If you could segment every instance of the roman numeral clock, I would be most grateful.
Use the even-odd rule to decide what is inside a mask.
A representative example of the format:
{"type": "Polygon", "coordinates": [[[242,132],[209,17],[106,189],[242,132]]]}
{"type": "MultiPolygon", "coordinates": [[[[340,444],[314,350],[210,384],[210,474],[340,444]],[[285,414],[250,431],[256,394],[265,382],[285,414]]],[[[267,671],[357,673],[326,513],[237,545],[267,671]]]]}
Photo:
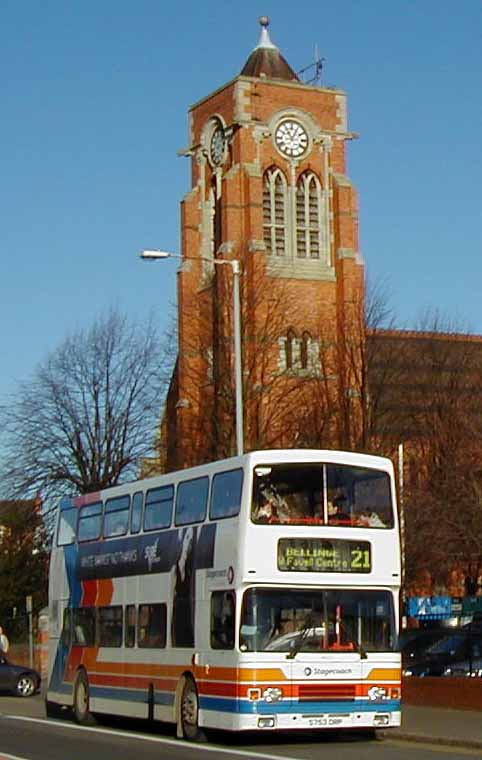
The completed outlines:
{"type": "Polygon", "coordinates": [[[276,146],[282,154],[289,158],[297,158],[304,154],[307,149],[309,141],[308,134],[302,125],[296,121],[291,119],[289,120],[283,120],[276,129],[274,137],[276,146]]]}

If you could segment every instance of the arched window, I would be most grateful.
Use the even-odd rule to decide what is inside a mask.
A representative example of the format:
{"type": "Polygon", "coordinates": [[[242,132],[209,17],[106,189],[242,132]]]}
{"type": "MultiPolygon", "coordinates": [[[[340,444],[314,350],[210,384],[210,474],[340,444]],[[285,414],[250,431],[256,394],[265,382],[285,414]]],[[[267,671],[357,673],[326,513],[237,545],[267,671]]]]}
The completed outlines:
{"type": "Polygon", "coordinates": [[[311,340],[311,335],[307,331],[303,331],[300,348],[300,363],[302,369],[309,369],[309,351],[311,340]]]}
{"type": "Polygon", "coordinates": [[[285,348],[286,354],[286,369],[292,369],[294,365],[294,350],[296,339],[296,335],[294,330],[290,329],[287,333],[285,348]]]}
{"type": "Polygon", "coordinates": [[[210,250],[210,254],[214,257],[216,249],[216,233],[215,229],[216,225],[216,207],[215,192],[213,188],[211,188],[209,194],[209,232],[210,250]]]}
{"type": "Polygon", "coordinates": [[[322,250],[322,237],[323,217],[322,212],[323,202],[322,189],[318,179],[312,172],[306,172],[299,177],[296,190],[296,241],[297,249],[296,253],[298,258],[313,259],[320,259],[322,250]]]}
{"type": "Polygon", "coordinates": [[[285,176],[278,168],[274,167],[266,172],[263,179],[263,212],[264,240],[266,247],[267,253],[274,256],[285,256],[286,252],[286,240],[287,236],[286,232],[287,214],[287,185],[285,176]]]}
{"type": "Polygon", "coordinates": [[[210,224],[210,241],[212,254],[215,255],[222,242],[221,213],[221,198],[217,196],[216,186],[216,182],[214,179],[209,194],[210,224]]]}

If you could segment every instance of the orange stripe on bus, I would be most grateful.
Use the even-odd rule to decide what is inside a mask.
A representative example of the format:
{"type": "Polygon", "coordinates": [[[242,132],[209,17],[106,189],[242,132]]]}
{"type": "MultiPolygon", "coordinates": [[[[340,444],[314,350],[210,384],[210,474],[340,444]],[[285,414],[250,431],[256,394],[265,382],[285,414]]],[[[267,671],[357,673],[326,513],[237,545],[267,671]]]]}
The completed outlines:
{"type": "Polygon", "coordinates": [[[113,583],[112,579],[103,579],[98,581],[98,585],[96,602],[96,606],[107,606],[111,604],[113,593],[113,583]]]}
{"type": "Polygon", "coordinates": [[[374,668],[368,673],[367,678],[368,681],[378,681],[382,680],[387,681],[401,681],[401,668],[374,668]]]}

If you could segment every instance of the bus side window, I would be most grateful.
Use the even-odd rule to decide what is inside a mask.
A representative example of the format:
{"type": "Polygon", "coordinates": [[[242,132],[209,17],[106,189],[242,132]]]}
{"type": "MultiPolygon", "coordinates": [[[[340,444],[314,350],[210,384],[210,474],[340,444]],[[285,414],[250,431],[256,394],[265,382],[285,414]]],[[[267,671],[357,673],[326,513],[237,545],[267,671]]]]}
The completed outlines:
{"type": "Polygon", "coordinates": [[[186,525],[203,521],[206,515],[209,484],[209,477],[201,477],[194,479],[182,482],[177,486],[175,517],[175,525],[186,525]]]}
{"type": "Polygon", "coordinates": [[[103,531],[104,537],[111,537],[124,535],[127,533],[129,516],[130,500],[130,496],[126,495],[106,500],[104,514],[104,527],[103,531]]]}
{"type": "Polygon", "coordinates": [[[144,515],[144,529],[146,531],[169,527],[171,522],[173,501],[174,497],[174,487],[171,485],[148,490],[146,495],[144,515]]]}
{"type": "Polygon", "coordinates": [[[243,469],[218,473],[214,477],[212,483],[210,506],[210,519],[216,519],[234,516],[238,514],[240,509],[243,480],[243,469]]]}
{"type": "Polygon", "coordinates": [[[102,519],[102,501],[98,502],[81,507],[79,512],[78,531],[78,541],[86,541],[98,539],[101,535],[102,519]]]}
{"type": "Polygon", "coordinates": [[[143,492],[138,492],[134,494],[132,501],[131,518],[131,526],[130,531],[132,534],[139,533],[141,527],[142,521],[143,499],[143,492]]]}
{"type": "Polygon", "coordinates": [[[62,645],[68,648],[71,646],[72,640],[72,617],[70,608],[65,608],[63,616],[63,623],[61,635],[61,639],[62,645]]]}
{"type": "Polygon", "coordinates": [[[136,617],[136,608],[134,604],[126,606],[125,615],[125,624],[124,641],[126,647],[135,647],[136,617]]]}
{"type": "Polygon", "coordinates": [[[230,591],[214,591],[211,596],[211,649],[233,649],[235,638],[235,594],[230,591]]]}
{"type": "Polygon", "coordinates": [[[95,607],[89,607],[87,608],[78,608],[73,610],[73,633],[72,644],[78,646],[95,646],[95,607]]]}
{"type": "Polygon", "coordinates": [[[122,606],[98,607],[97,616],[97,638],[98,646],[111,647],[120,647],[122,644],[122,606]]]}
{"type": "Polygon", "coordinates": [[[75,540],[76,526],[78,512],[78,508],[68,508],[60,511],[60,515],[57,540],[57,546],[63,546],[73,544],[75,540]]]}
{"type": "Polygon", "coordinates": [[[165,648],[166,644],[167,614],[166,604],[145,604],[139,606],[138,621],[138,647],[145,648],[165,648]]]}

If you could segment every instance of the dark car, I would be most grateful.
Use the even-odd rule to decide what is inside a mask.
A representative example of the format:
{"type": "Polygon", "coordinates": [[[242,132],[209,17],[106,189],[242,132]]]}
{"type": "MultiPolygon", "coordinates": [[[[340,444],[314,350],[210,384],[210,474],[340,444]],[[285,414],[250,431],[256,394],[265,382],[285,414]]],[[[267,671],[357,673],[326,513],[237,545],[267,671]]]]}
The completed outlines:
{"type": "MultiPolygon", "coordinates": [[[[447,631],[444,636],[438,638],[423,649],[419,649],[409,660],[402,653],[402,660],[403,672],[405,676],[414,676],[423,677],[430,676],[457,675],[453,667],[457,663],[467,662],[467,671],[473,671],[473,664],[482,657],[482,634],[480,630],[474,631],[470,628],[458,628],[447,631]]],[[[456,669],[460,671],[461,667],[456,669]]]]}
{"type": "Polygon", "coordinates": [[[415,662],[418,662],[424,655],[428,647],[432,645],[449,634],[451,630],[449,627],[438,627],[419,629],[406,629],[400,633],[398,647],[401,653],[402,661],[402,667],[407,667],[415,662]]]}
{"type": "Polygon", "coordinates": [[[28,667],[13,664],[4,655],[0,655],[0,692],[10,692],[21,697],[27,697],[32,696],[40,690],[41,677],[37,671],[28,667]]]}

